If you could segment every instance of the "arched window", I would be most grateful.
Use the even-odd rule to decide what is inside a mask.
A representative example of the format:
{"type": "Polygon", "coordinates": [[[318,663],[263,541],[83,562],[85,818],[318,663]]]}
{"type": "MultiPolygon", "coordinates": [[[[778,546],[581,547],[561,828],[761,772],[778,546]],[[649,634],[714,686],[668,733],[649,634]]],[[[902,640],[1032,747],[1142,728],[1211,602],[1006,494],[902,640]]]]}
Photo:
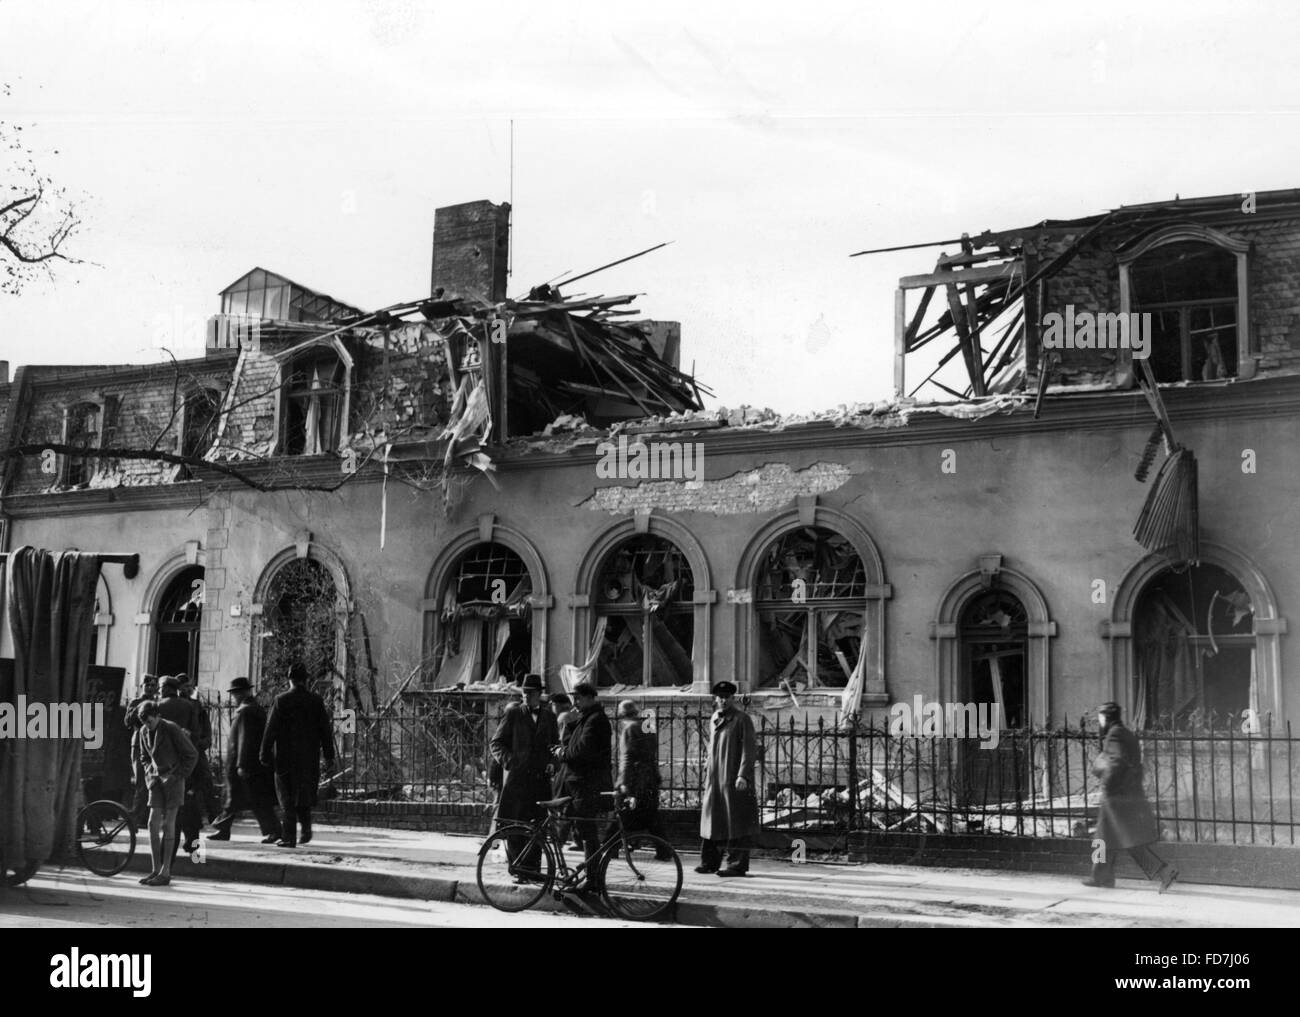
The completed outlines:
{"type": "Polygon", "coordinates": [[[526,564],[516,552],[497,542],[483,542],[472,547],[461,556],[442,590],[439,634],[442,640],[435,650],[437,672],[433,687],[442,688],[502,681],[516,682],[532,669],[532,584],[526,564]]]}
{"type": "Polygon", "coordinates": [[[192,566],[182,570],[172,579],[159,601],[154,621],[154,643],[150,671],[157,675],[185,673],[193,677],[199,674],[199,653],[202,611],[204,599],[204,567],[192,566]]]}
{"type": "Polygon", "coordinates": [[[1134,612],[1133,635],[1135,654],[1136,702],[1142,713],[1134,718],[1135,727],[1222,726],[1240,722],[1244,710],[1259,709],[1254,685],[1255,661],[1254,606],[1240,581],[1217,565],[1203,564],[1181,569],[1170,568],[1154,576],[1140,592],[1134,612]]]}
{"type": "Polygon", "coordinates": [[[998,705],[1001,727],[1012,730],[1027,726],[1029,720],[1027,690],[1028,617],[1025,608],[1015,595],[1004,589],[993,589],[973,597],[964,608],[959,625],[962,661],[962,678],[959,696],[963,702],[998,705]]]}
{"type": "Polygon", "coordinates": [[[348,366],[332,347],[320,347],[308,351],[292,360],[284,370],[281,431],[281,449],[283,455],[315,455],[337,451],[343,439],[348,400],[348,366]]]}
{"type": "Polygon", "coordinates": [[[347,662],[338,660],[338,592],[330,569],[314,558],[293,558],[278,568],[269,583],[263,605],[261,631],[256,634],[261,640],[259,685],[283,688],[291,665],[299,661],[306,666],[311,680],[334,680],[347,662]]]}
{"type": "Polygon", "coordinates": [[[807,526],[786,533],[769,544],[760,561],[755,598],[759,626],[758,681],[759,687],[778,687],[785,681],[793,687],[844,687],[861,654],[867,582],[862,560],[848,539],[822,526],[807,526]]]}
{"type": "Polygon", "coordinates": [[[660,536],[647,534],[631,537],[612,548],[600,565],[591,598],[599,624],[604,624],[604,635],[594,675],[600,688],[635,686],[679,686],[693,683],[692,650],[695,624],[694,579],[685,555],[674,543],[660,536]]]}
{"type": "Polygon", "coordinates": [[[1156,246],[1136,259],[1130,268],[1133,311],[1151,313],[1151,343],[1150,364],[1158,382],[1219,380],[1237,375],[1237,307],[1238,295],[1237,258],[1233,252],[1204,241],[1186,240],[1156,246]]]}

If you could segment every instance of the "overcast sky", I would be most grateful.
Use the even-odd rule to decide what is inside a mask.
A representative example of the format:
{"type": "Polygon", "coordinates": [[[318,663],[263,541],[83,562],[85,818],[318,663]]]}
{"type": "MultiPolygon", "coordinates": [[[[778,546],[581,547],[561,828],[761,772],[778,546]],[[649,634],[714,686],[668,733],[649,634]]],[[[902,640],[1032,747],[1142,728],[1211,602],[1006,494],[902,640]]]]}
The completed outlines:
{"type": "Polygon", "coordinates": [[[728,407],[747,403],[793,413],[891,395],[893,289],[899,276],[932,269],[936,249],[850,259],[861,248],[936,240],[1155,199],[1300,186],[1297,96],[1300,8],[1284,3],[1179,4],[901,3],[873,9],[861,3],[487,3],[349,2],[0,2],[0,119],[19,126],[41,170],[78,195],[85,222],[67,249],[85,260],[0,300],[0,358],[16,363],[119,363],[202,353],[201,321],[218,310],[217,292],[256,264],[366,309],[427,295],[434,207],[478,199],[511,200],[510,121],[514,120],[513,296],[567,270],[580,271],[666,240],[674,245],[580,284],[583,293],[638,293],[646,315],[683,322],[683,359],[728,407]]]}

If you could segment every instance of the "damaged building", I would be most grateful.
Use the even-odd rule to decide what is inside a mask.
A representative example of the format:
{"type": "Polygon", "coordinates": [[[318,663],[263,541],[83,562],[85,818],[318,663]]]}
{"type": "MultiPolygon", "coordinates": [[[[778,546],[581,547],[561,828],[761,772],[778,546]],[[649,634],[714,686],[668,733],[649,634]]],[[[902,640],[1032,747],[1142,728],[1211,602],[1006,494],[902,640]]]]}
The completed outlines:
{"type": "Polygon", "coordinates": [[[576,293],[576,279],[507,294],[508,206],[479,202],[437,210],[431,292],[394,307],[364,311],[258,267],[221,292],[202,359],[132,367],[19,367],[0,391],[8,456],[3,481],[4,547],[93,548],[140,554],[139,574],[105,573],[96,618],[97,662],[125,670],[129,689],[146,673],[192,672],[212,691],[245,672],[259,684],[278,681],[293,658],[332,678],[337,703],[376,713],[401,696],[501,696],[524,672],[541,672],[554,690],[587,676],[614,697],[705,701],[713,681],[735,679],[756,709],[784,716],[884,715],[893,701],[998,702],[1006,728],[1076,722],[1107,698],[1123,702],[1137,724],[1298,720],[1300,660],[1287,638],[1287,607],[1300,598],[1296,425],[1300,404],[1300,193],[1254,195],[1170,201],[959,239],[930,272],[901,279],[895,321],[896,398],[804,415],[705,406],[708,389],[683,369],[681,327],[637,317],[631,296],[576,293]],[[1122,348],[1044,346],[1043,321],[1070,306],[1075,314],[1151,314],[1150,357],[1122,348]],[[610,477],[600,466],[619,445],[699,452],[699,475],[610,477]]]}

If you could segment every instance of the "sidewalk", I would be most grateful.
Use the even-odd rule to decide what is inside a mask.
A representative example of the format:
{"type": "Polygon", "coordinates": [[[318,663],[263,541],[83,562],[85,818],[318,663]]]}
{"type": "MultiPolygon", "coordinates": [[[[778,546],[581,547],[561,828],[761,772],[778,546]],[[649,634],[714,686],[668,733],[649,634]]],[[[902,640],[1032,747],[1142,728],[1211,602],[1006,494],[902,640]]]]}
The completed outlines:
{"type": "MultiPolygon", "coordinates": [[[[685,880],[676,915],[681,923],[720,927],[1214,927],[1300,927],[1300,891],[1177,884],[1164,896],[1142,880],[1121,880],[1115,890],[1092,889],[1062,876],[960,869],[752,859],[750,878],[725,880],[692,872],[699,855],[682,853],[685,880]]],[[[179,856],[174,870],[180,887],[187,876],[418,899],[482,904],[476,883],[477,837],[441,833],[317,825],[313,841],[307,848],[287,849],[262,845],[254,823],[236,823],[230,842],[205,841],[203,864],[179,856]]],[[[147,833],[138,844],[131,870],[148,871],[147,833]]],[[[540,907],[559,907],[548,898],[540,907]]]]}

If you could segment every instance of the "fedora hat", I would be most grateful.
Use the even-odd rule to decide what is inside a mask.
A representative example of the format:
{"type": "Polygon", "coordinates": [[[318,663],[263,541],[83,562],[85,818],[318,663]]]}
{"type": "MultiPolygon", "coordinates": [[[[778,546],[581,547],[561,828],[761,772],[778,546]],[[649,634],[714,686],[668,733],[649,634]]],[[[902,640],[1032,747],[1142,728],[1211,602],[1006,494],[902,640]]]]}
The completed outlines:
{"type": "Polygon", "coordinates": [[[538,674],[534,673],[530,673],[525,675],[520,685],[521,689],[526,692],[531,691],[544,691],[544,685],[542,677],[538,674]]]}
{"type": "Polygon", "coordinates": [[[245,676],[241,676],[233,679],[227,688],[228,692],[252,691],[253,687],[249,679],[245,676]]]}

